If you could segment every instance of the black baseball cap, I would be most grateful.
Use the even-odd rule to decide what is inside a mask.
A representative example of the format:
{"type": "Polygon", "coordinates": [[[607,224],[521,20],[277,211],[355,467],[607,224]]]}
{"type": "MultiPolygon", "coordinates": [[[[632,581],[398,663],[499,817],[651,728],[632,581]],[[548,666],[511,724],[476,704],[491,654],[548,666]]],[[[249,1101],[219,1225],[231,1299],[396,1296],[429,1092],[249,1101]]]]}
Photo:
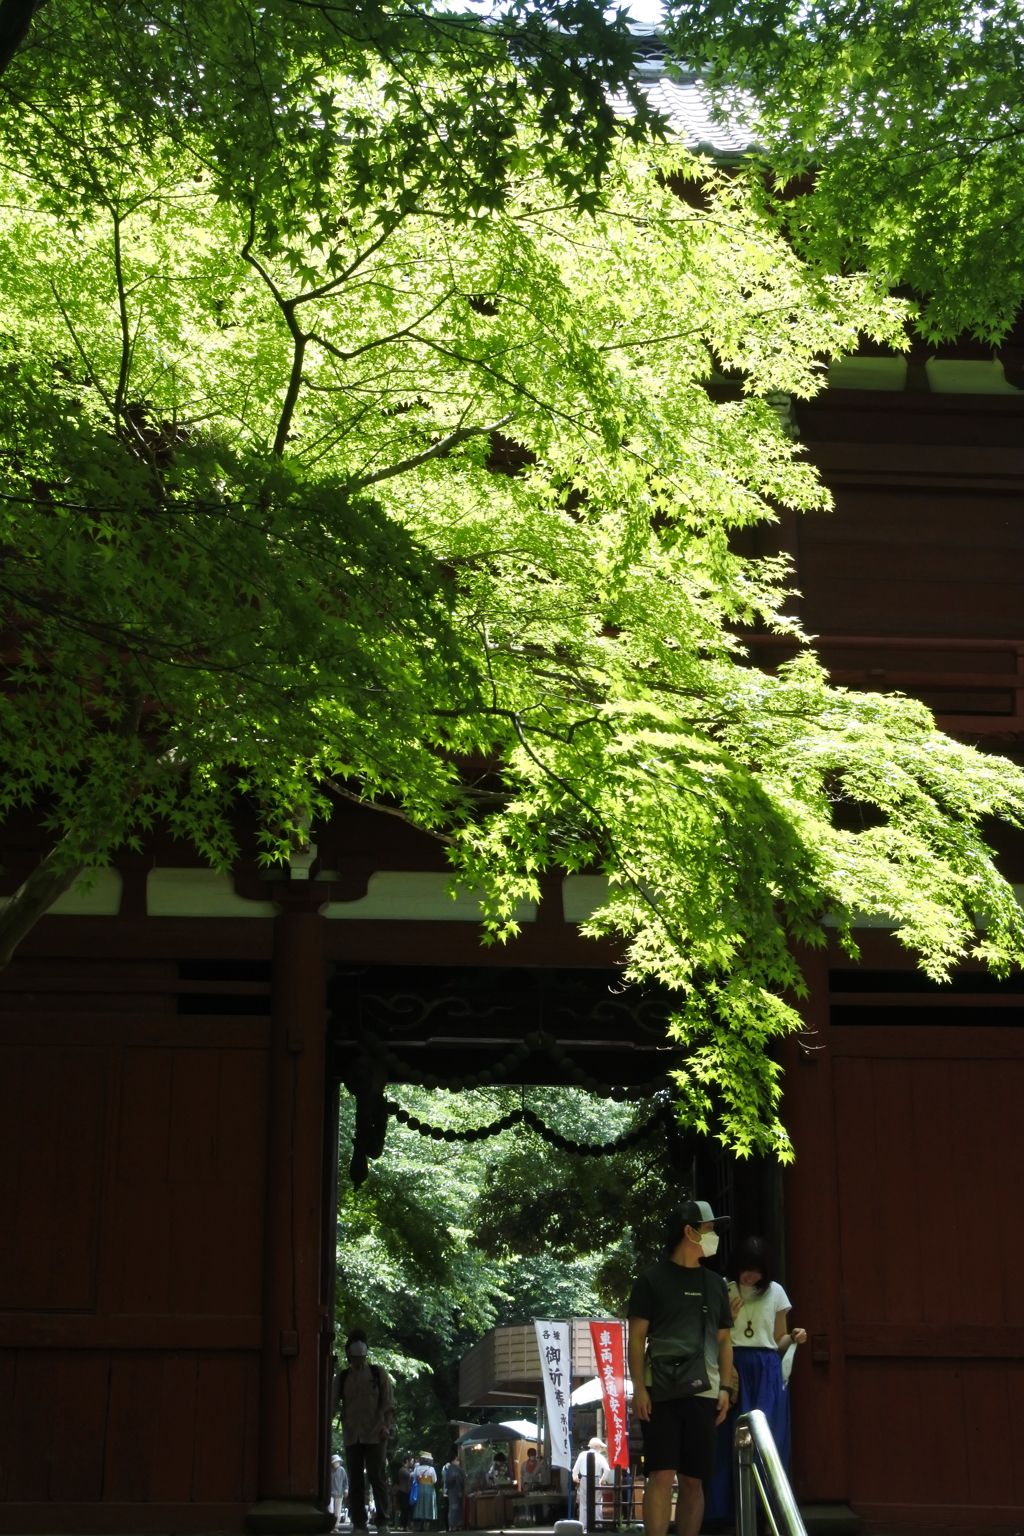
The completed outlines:
{"type": "Polygon", "coordinates": [[[707,1201],[689,1200],[681,1203],[677,1209],[677,1213],[680,1223],[687,1226],[698,1227],[707,1222],[713,1223],[715,1232],[724,1232],[731,1224],[731,1217],[716,1217],[707,1201]]]}

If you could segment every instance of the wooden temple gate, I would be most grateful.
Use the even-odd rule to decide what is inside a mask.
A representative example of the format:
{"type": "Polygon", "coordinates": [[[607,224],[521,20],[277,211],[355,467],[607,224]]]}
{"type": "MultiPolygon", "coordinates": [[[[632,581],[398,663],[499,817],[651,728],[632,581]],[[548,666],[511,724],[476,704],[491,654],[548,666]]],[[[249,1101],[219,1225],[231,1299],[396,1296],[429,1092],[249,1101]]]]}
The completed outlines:
{"type": "MultiPolygon", "coordinates": [[[[373,1121],[387,1080],[407,1080],[427,1056],[444,1075],[499,1061],[532,1030],[554,1027],[573,1055],[569,1068],[542,1048],[520,1067],[515,1081],[566,1082],[570,1071],[616,1083],[649,1083],[665,1072],[664,1015],[624,996],[609,946],[583,941],[563,913],[580,894],[556,882],[509,949],[481,950],[473,903],[448,917],[447,878],[429,841],[401,828],[376,855],[346,852],[377,835],[373,814],[343,810],[322,837],[339,839],[326,879],[259,889],[181,864],[181,847],[153,845],[146,885],[160,916],[140,916],[131,878],[121,880],[122,915],[89,915],[105,898],[103,889],[63,903],[82,910],[44,918],[0,981],[0,1233],[0,1529],[10,1531],[325,1530],[332,1353],[338,1083],[346,1079],[373,1121]],[[386,1039],[394,1059],[382,1074],[375,1053],[386,1039]]],[[[29,857],[29,827],[7,858],[29,857]]]]}
{"type": "MultiPolygon", "coordinates": [[[[155,838],[144,854],[125,856],[86,899],[71,893],[31,934],[0,981],[0,1524],[2,1532],[306,1531],[325,1529],[337,1082],[360,1093],[366,1150],[372,1153],[384,1081],[482,1070],[539,1028],[566,1042],[569,1065],[537,1052],[521,1066],[528,1081],[649,1082],[665,1065],[656,1028],[615,999],[613,948],[580,938],[576,925],[600,893],[582,877],[550,882],[511,946],[481,949],[472,901],[444,905],[445,866],[436,845],[387,818],[343,809],[321,830],[313,881],[264,886],[248,853],[231,880],[201,869],[182,846],[155,838]]],[[[925,993],[891,934],[866,928],[861,966],[836,953],[808,957],[808,1037],[786,1045],[786,1112],[798,1157],[785,1179],[786,1280],[812,1341],[794,1371],[795,1477],[803,1500],[844,1501],[884,1527],[1019,1528],[1024,1517],[1024,1307],[1018,1298],[1024,1231],[1019,1204],[1024,994],[971,972],[941,994],[925,993]]],[[[837,492],[836,514],[782,525],[796,559],[805,619],[838,676],[855,686],[903,686],[930,702],[944,724],[1000,750],[1019,751],[1024,640],[1023,397],[892,393],[839,388],[796,413],[804,436],[837,492]]],[[[773,1170],[733,1168],[704,1150],[696,1160],[701,1194],[730,1199],[743,1226],[779,1221],[779,1182],[773,1170]]],[[[44,846],[38,827],[12,821],[2,832],[3,895],[15,889],[44,846]]],[[[1005,871],[1024,881],[1024,858],[1007,843],[1005,871]]],[[[779,649],[758,641],[757,664],[774,665],[779,649]]]]}

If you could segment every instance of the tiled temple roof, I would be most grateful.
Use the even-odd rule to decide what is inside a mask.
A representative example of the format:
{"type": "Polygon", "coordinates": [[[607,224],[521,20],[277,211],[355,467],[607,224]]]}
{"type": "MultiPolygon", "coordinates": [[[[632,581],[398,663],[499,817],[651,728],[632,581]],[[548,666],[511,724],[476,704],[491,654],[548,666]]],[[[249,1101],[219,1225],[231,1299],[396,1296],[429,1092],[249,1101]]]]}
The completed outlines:
{"type": "MultiPolygon", "coordinates": [[[[635,22],[630,29],[640,44],[640,55],[635,70],[636,78],[645,84],[650,103],[665,115],[690,149],[726,161],[737,159],[753,145],[751,134],[724,127],[712,120],[709,100],[696,75],[677,72],[671,79],[666,66],[665,50],[656,27],[635,22]]],[[[613,106],[624,114],[630,109],[622,96],[612,98],[613,106]]]]}

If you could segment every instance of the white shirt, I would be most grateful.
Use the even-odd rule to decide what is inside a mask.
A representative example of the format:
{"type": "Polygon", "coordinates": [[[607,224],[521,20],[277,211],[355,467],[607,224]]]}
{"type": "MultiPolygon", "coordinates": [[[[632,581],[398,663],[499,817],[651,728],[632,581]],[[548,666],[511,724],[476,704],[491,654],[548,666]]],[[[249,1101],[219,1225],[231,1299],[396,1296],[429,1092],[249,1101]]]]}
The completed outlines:
{"type": "Polygon", "coordinates": [[[777,1349],[774,1329],[777,1313],[789,1311],[792,1304],[783,1288],[775,1281],[771,1282],[762,1297],[757,1294],[756,1288],[739,1286],[733,1280],[728,1286],[730,1298],[740,1296],[741,1305],[731,1330],[731,1338],[734,1347],[766,1348],[777,1349]],[[748,1324],[752,1331],[752,1337],[747,1332],[748,1324]]]}
{"type": "Polygon", "coordinates": [[[595,1467],[595,1481],[600,1482],[608,1471],[609,1465],[605,1456],[599,1451],[592,1452],[588,1450],[580,1453],[573,1469],[574,1479],[585,1480],[587,1476],[587,1461],[588,1455],[593,1454],[595,1467]]]}

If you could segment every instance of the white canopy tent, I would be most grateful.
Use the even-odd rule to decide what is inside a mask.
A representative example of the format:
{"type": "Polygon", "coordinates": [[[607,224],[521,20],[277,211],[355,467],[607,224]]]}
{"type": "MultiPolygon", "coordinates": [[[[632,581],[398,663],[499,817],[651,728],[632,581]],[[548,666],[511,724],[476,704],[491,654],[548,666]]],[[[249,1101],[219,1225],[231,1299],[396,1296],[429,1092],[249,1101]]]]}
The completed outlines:
{"type": "MultiPolygon", "coordinates": [[[[584,1406],[594,1403],[600,1403],[602,1398],[602,1390],[600,1377],[595,1376],[573,1391],[571,1398],[572,1406],[584,1406]]],[[[633,1397],[633,1383],[627,1376],[625,1386],[627,1399],[633,1397]]]]}

